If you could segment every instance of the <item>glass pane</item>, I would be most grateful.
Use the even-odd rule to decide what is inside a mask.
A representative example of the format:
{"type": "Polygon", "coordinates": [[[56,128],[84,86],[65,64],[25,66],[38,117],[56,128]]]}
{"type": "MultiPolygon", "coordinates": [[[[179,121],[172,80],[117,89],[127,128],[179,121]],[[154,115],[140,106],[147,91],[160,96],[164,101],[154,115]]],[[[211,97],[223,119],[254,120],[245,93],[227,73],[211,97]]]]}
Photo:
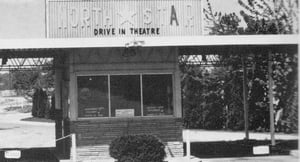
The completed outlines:
{"type": "Polygon", "coordinates": [[[81,117],[108,117],[109,112],[108,107],[108,77],[106,76],[80,76],[77,78],[78,90],[78,116],[81,117]]]}
{"type": "Polygon", "coordinates": [[[113,75],[115,76],[111,76],[110,80],[111,96],[111,110],[112,116],[121,117],[125,117],[140,116],[141,114],[141,102],[140,81],[140,76],[138,75],[113,75]]]}
{"type": "Polygon", "coordinates": [[[142,76],[143,86],[143,102],[144,116],[150,116],[169,115],[173,115],[173,101],[172,80],[172,76],[171,74],[169,75],[144,75],[142,76]]]}

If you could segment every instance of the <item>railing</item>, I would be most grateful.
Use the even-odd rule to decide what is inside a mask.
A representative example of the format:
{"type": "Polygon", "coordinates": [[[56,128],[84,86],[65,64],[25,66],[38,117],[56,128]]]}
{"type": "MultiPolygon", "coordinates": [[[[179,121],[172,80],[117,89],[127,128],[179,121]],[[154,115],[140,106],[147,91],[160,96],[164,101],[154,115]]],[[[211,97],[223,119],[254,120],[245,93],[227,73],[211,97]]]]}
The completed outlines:
{"type": "Polygon", "coordinates": [[[190,138],[190,131],[188,130],[186,130],[187,135],[186,138],[185,143],[186,141],[186,154],[187,162],[189,162],[191,158],[191,153],[190,138]]]}
{"type": "Polygon", "coordinates": [[[71,158],[73,162],[76,162],[77,153],[76,150],[76,134],[72,133],[74,134],[70,134],[66,136],[56,139],[56,142],[67,138],[71,138],[71,158]]]}

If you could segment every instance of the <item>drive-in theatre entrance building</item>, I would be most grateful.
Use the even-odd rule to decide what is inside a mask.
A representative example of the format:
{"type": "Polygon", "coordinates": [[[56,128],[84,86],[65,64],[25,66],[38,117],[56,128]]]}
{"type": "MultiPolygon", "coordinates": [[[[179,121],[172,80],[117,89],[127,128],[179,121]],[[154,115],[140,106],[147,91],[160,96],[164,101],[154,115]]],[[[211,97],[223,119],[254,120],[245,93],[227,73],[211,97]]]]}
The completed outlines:
{"type": "MultiPolygon", "coordinates": [[[[180,77],[178,65],[178,57],[180,48],[198,49],[196,51],[204,54],[228,52],[237,52],[242,53],[252,49],[262,49],[269,51],[276,49],[293,50],[297,48],[297,37],[289,35],[247,36],[203,36],[203,23],[202,4],[201,0],[67,0],[47,0],[40,7],[45,9],[44,21],[45,37],[37,39],[0,39],[0,57],[30,57],[30,51],[34,51],[35,57],[42,57],[46,53],[54,58],[55,76],[55,85],[56,131],[57,139],[74,132],[76,136],[77,153],[80,159],[87,159],[94,157],[107,156],[108,144],[116,137],[128,134],[139,134],[146,133],[156,135],[166,144],[169,156],[183,156],[182,127],[182,115],[180,77]]],[[[68,150],[68,145],[58,144],[59,149],[68,150]]]]}

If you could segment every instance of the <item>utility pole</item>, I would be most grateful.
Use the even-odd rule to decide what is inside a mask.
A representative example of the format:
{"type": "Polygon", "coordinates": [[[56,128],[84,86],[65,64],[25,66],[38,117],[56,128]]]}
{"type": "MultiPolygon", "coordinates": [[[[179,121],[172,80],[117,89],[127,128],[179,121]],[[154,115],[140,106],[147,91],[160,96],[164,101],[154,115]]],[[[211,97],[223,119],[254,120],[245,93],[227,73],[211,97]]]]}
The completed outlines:
{"type": "Polygon", "coordinates": [[[245,135],[245,139],[248,140],[249,138],[249,130],[248,113],[248,95],[247,78],[247,66],[245,62],[246,54],[242,54],[242,58],[243,74],[243,99],[244,115],[244,123],[245,135]]]}

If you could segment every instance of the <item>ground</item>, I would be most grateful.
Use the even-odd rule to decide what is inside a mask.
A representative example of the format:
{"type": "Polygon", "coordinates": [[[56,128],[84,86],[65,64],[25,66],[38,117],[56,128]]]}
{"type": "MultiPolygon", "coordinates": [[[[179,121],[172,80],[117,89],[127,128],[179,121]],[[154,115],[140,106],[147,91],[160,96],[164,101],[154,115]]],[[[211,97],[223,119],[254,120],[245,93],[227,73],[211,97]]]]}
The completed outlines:
{"type": "MultiPolygon", "coordinates": [[[[168,162],[297,162],[299,161],[298,157],[288,155],[290,156],[268,156],[250,157],[246,157],[228,158],[201,158],[191,157],[191,158],[189,161],[186,157],[182,158],[172,159],[173,160],[168,162]]],[[[112,160],[111,162],[113,162],[112,160]]]]}
{"type": "Polygon", "coordinates": [[[55,125],[53,121],[46,122],[42,120],[42,122],[32,121],[28,120],[32,117],[30,112],[25,113],[21,113],[19,108],[15,110],[9,109],[17,106],[22,104],[24,105],[28,105],[28,102],[22,97],[17,97],[0,97],[0,148],[25,148],[48,147],[55,147],[55,125]]]}
{"type": "MultiPolygon", "coordinates": [[[[245,138],[245,133],[241,131],[234,131],[236,132],[230,131],[226,131],[220,130],[216,131],[200,130],[184,130],[183,133],[183,140],[185,141],[189,138],[190,141],[204,142],[219,141],[228,141],[241,140],[245,138]]],[[[270,140],[270,133],[250,132],[249,135],[249,139],[264,140],[270,140]]],[[[298,138],[298,134],[289,134],[279,133],[275,133],[275,139],[278,140],[297,140],[298,138]]]]}

